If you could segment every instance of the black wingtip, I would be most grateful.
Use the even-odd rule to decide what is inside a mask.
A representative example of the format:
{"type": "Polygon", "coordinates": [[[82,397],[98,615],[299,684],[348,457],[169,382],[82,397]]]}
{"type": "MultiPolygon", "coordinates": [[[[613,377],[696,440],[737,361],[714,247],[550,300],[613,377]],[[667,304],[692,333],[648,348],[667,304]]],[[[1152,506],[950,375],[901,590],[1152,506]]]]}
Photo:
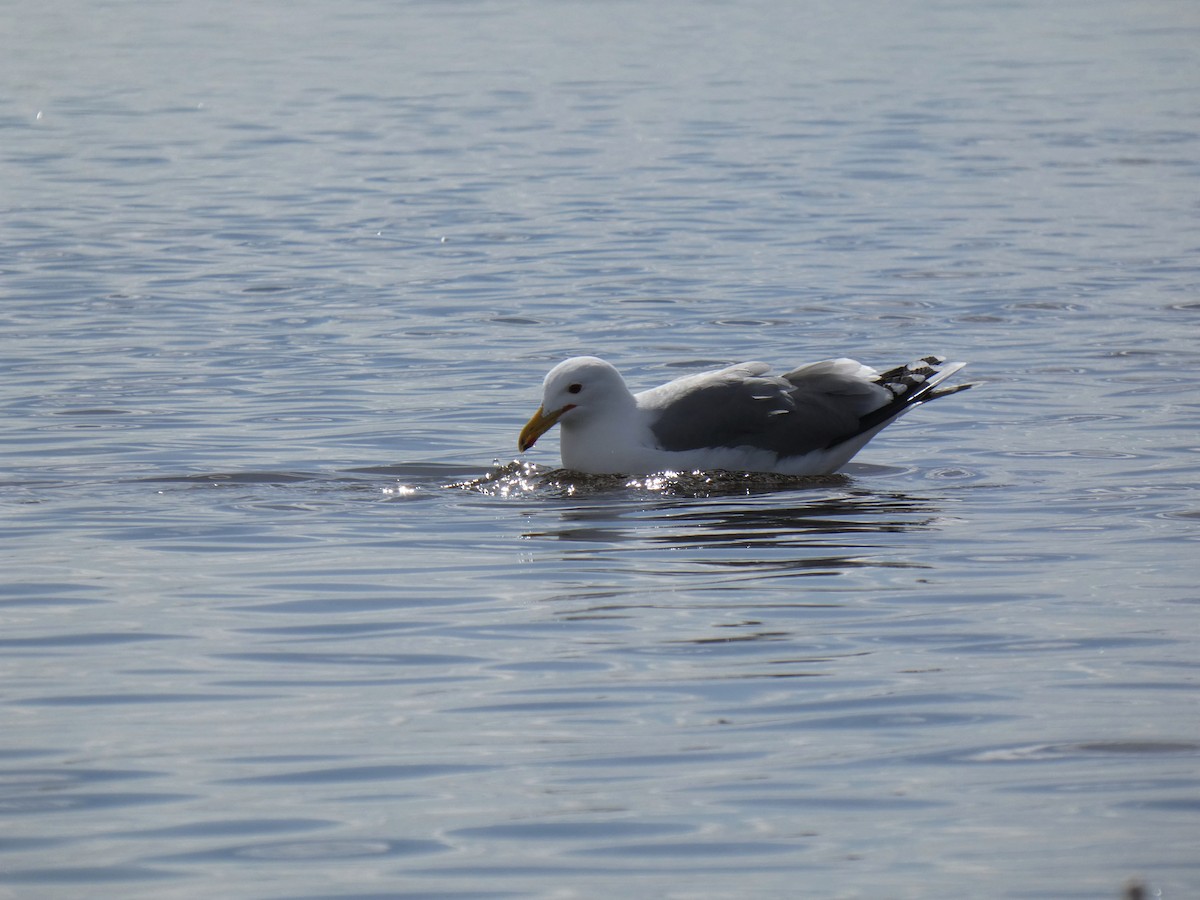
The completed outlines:
{"type": "Polygon", "coordinates": [[[932,399],[945,396],[969,389],[977,386],[980,382],[969,382],[964,384],[941,387],[929,391],[925,399],[932,399]]]}
{"type": "Polygon", "coordinates": [[[926,356],[913,362],[881,373],[875,380],[878,384],[891,390],[894,396],[890,402],[861,418],[859,433],[881,428],[907,410],[925,402],[965,390],[976,385],[972,382],[949,386],[940,386],[942,382],[965,367],[966,362],[947,362],[943,356],[926,356]]]}

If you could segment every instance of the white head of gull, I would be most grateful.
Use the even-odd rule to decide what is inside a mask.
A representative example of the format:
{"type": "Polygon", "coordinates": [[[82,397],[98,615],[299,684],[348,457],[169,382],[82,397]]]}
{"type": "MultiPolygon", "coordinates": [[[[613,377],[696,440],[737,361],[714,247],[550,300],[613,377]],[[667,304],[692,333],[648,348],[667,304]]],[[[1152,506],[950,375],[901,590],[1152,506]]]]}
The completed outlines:
{"type": "Polygon", "coordinates": [[[517,444],[523,453],[556,423],[561,426],[561,457],[563,468],[587,474],[647,474],[665,471],[725,470],[793,475],[828,475],[844,465],[883,428],[917,405],[973,386],[936,387],[966,364],[931,356],[882,372],[847,358],[818,361],[775,376],[764,362],[748,362],[681,378],[633,395],[616,367],[597,357],[574,357],[555,366],[544,379],[542,404],[522,430],[517,444]]]}

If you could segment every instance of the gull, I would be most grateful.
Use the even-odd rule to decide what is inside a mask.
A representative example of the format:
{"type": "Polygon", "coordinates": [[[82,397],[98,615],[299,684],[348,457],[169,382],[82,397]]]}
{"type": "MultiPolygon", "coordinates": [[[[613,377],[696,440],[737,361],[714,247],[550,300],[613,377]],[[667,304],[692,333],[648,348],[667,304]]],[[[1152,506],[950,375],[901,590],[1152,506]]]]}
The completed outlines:
{"type": "Polygon", "coordinates": [[[932,355],[882,372],[849,358],[815,361],[782,374],[772,374],[767,363],[745,362],[689,376],[634,394],[614,365],[594,356],[567,359],[551,369],[544,379],[542,404],[519,434],[518,447],[524,453],[555,424],[561,425],[561,460],[563,468],[585,474],[637,475],[664,472],[723,470],[800,476],[829,474],[841,468],[879,432],[915,406],[974,386],[970,383],[944,387],[940,384],[967,364],[932,355]]]}

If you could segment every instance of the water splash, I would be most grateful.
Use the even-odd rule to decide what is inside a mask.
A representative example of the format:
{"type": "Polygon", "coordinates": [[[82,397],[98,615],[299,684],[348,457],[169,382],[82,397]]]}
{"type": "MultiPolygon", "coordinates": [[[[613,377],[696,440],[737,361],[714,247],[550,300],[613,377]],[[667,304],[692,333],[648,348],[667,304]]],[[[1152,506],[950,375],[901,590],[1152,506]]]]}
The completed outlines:
{"type": "Polygon", "coordinates": [[[836,487],[844,486],[849,480],[845,475],[813,476],[790,476],[717,470],[684,472],[667,471],[646,475],[590,475],[559,468],[547,469],[532,463],[516,460],[506,464],[497,463],[481,477],[451,483],[445,487],[478,492],[489,496],[508,497],[547,492],[559,496],[593,495],[633,491],[660,496],[702,497],[748,495],[773,491],[836,487]]]}

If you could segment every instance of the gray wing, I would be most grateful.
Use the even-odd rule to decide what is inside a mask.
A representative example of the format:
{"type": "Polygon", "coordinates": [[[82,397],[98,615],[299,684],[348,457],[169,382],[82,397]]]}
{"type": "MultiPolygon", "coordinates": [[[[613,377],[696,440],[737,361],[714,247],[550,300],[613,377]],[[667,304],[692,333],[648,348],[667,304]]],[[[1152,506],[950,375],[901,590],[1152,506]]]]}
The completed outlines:
{"type": "Polygon", "coordinates": [[[783,376],[765,376],[766,365],[746,364],[680,380],[662,388],[661,403],[648,403],[655,413],[650,426],[657,442],[664,450],[681,451],[712,447],[752,447],[773,452],[784,458],[834,446],[862,431],[862,417],[889,404],[894,394],[858,373],[863,368],[854,362],[853,367],[818,364],[803,367],[783,376]]]}

